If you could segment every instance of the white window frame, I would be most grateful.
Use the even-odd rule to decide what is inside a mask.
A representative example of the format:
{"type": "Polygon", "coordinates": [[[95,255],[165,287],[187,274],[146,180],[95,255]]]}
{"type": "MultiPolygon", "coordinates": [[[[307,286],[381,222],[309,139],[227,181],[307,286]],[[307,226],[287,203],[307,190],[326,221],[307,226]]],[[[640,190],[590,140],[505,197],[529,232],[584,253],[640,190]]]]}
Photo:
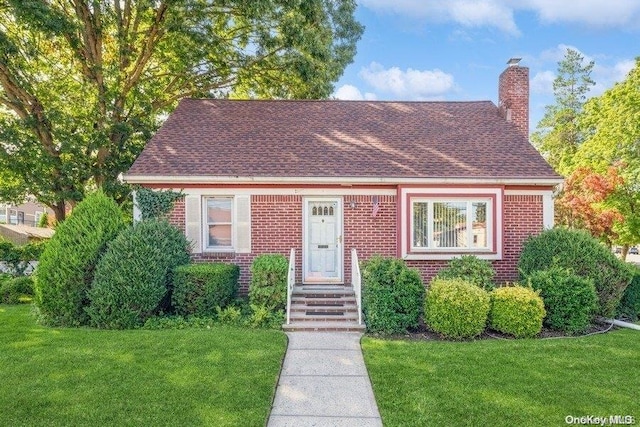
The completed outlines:
{"type": "Polygon", "coordinates": [[[223,195],[211,195],[203,197],[202,210],[202,234],[203,250],[206,252],[234,252],[236,245],[236,234],[234,218],[235,218],[235,201],[233,196],[223,195]],[[209,246],[209,226],[215,223],[209,223],[208,218],[208,201],[213,199],[225,199],[229,201],[231,206],[231,221],[228,223],[216,223],[223,225],[230,225],[231,233],[231,246],[209,246]]]}
{"type": "Polygon", "coordinates": [[[429,186],[407,185],[398,187],[399,212],[398,217],[399,223],[398,256],[407,260],[450,260],[466,254],[471,254],[486,260],[501,260],[503,256],[503,212],[504,188],[500,186],[492,187],[468,186],[429,186]],[[483,201],[490,200],[490,208],[488,205],[487,222],[490,229],[487,236],[489,249],[471,249],[449,248],[418,250],[413,250],[413,207],[412,200],[458,201],[462,200],[483,201]]]}
{"type": "Polygon", "coordinates": [[[410,199],[410,226],[409,231],[411,247],[411,253],[429,252],[458,253],[462,254],[485,253],[493,251],[493,226],[494,214],[493,200],[488,197],[414,197],[410,199]],[[436,247],[432,246],[434,239],[434,204],[439,203],[460,203],[462,202],[466,204],[466,219],[465,217],[466,240],[468,243],[468,247],[436,247]],[[485,220],[487,246],[483,247],[473,247],[473,231],[472,208],[474,203],[486,203],[486,222],[485,220]],[[427,231],[426,246],[414,246],[414,236],[415,223],[414,208],[417,203],[426,203],[428,212],[427,219],[427,231]]]}

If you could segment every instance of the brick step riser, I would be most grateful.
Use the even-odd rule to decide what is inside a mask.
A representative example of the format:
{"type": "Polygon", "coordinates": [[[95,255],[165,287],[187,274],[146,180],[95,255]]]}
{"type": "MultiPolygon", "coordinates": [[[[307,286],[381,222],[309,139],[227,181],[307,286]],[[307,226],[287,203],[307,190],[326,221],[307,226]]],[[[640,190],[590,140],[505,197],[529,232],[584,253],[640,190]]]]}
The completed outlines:
{"type": "Polygon", "coordinates": [[[297,308],[292,306],[291,313],[307,313],[320,312],[324,313],[328,312],[333,313],[357,313],[357,308],[330,308],[308,307],[301,307],[297,308]]]}
{"type": "Polygon", "coordinates": [[[333,317],[328,316],[326,317],[316,317],[302,316],[300,317],[292,315],[290,319],[292,323],[316,322],[329,323],[340,323],[351,322],[357,325],[357,318],[335,316],[333,317]]]}

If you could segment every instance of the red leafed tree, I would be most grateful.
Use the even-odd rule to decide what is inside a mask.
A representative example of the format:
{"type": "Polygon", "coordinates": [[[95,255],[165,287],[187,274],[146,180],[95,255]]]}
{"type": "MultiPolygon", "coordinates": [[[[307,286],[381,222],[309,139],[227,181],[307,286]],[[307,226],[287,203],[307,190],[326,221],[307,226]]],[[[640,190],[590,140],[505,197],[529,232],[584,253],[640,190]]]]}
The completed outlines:
{"type": "Polygon", "coordinates": [[[624,184],[624,179],[619,175],[618,167],[612,166],[603,174],[597,173],[585,167],[579,167],[566,179],[562,193],[556,200],[557,223],[573,228],[584,229],[610,246],[614,240],[618,237],[614,230],[614,224],[624,220],[623,215],[615,208],[607,205],[607,199],[612,196],[618,187],[624,184]]]}

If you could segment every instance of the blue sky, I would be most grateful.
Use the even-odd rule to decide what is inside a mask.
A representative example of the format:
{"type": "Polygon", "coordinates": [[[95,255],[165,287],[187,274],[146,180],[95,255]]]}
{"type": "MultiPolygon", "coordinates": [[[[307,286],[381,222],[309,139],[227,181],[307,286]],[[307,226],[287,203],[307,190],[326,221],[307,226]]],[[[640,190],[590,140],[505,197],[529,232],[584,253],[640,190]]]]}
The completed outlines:
{"type": "Polygon", "coordinates": [[[358,45],[358,53],[336,85],[334,97],[345,99],[411,100],[490,100],[497,104],[497,80],[510,57],[522,57],[521,65],[530,68],[530,125],[532,132],[544,113],[544,106],[553,103],[552,82],[556,75],[557,65],[568,47],[578,50],[586,59],[596,61],[592,76],[596,84],[589,96],[597,96],[624,78],[640,54],[640,0],[359,0],[357,19],[367,27],[358,45]]]}

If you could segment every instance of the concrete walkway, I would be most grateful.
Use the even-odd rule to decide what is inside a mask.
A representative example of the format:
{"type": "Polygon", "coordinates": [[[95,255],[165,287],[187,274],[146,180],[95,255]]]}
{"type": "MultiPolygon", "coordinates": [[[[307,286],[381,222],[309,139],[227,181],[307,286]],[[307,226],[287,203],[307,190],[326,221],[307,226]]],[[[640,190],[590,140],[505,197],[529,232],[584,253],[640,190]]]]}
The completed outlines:
{"type": "Polygon", "coordinates": [[[361,333],[333,332],[288,332],[289,342],[270,417],[268,423],[268,427],[296,426],[294,427],[313,426],[339,427],[344,426],[364,427],[383,426],[360,348],[361,333]]]}

